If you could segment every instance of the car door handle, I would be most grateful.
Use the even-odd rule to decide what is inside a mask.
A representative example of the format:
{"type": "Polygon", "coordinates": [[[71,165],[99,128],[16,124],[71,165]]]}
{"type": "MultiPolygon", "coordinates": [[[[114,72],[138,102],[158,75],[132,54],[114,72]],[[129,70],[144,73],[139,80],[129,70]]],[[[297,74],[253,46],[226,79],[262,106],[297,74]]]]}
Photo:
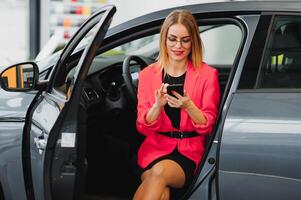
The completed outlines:
{"type": "Polygon", "coordinates": [[[37,137],[33,139],[35,140],[34,141],[37,148],[43,150],[47,147],[46,146],[47,143],[45,139],[40,139],[37,137]]]}
{"type": "Polygon", "coordinates": [[[45,137],[44,138],[44,133],[41,134],[41,135],[34,138],[34,142],[36,146],[39,151],[40,154],[42,154],[42,152],[46,149],[47,141],[45,137]]]}

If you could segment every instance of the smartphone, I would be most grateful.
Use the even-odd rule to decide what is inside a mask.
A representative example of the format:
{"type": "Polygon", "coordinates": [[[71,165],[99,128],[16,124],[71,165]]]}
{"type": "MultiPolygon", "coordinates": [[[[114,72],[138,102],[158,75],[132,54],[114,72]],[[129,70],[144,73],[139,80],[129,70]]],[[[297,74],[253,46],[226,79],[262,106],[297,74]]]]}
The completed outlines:
{"type": "Polygon", "coordinates": [[[176,91],[178,93],[183,96],[183,84],[170,84],[172,85],[168,85],[167,88],[167,93],[170,95],[175,97],[176,96],[172,94],[172,91],[176,91]]]}

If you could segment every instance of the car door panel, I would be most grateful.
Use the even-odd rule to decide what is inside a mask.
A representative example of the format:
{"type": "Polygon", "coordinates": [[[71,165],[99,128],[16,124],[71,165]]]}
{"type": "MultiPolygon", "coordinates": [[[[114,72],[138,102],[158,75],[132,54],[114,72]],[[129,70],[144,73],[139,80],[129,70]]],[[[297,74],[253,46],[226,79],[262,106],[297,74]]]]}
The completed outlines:
{"type": "Polygon", "coordinates": [[[45,152],[49,133],[53,126],[60,112],[59,107],[48,97],[44,93],[40,98],[39,102],[38,102],[32,117],[30,130],[31,130],[30,138],[31,156],[30,154],[31,162],[31,167],[32,171],[31,173],[33,177],[33,186],[35,194],[36,199],[44,199],[44,184],[40,184],[44,182],[44,166],[45,152]]]}
{"type": "Polygon", "coordinates": [[[31,176],[32,185],[27,184],[27,187],[31,194],[29,194],[30,199],[57,199],[81,199],[81,192],[82,186],[81,178],[83,175],[85,150],[81,148],[85,135],[85,129],[80,122],[85,120],[84,115],[81,108],[80,101],[82,86],[93,58],[102,41],[116,10],[114,6],[108,5],[93,15],[79,30],[76,34],[66,46],[53,73],[49,87],[46,91],[39,94],[29,110],[28,118],[26,126],[30,137],[30,172],[27,171],[31,176]],[[63,77],[63,75],[68,69],[66,63],[75,48],[86,35],[93,27],[97,28],[80,56],[78,64],[74,67],[75,71],[73,75],[72,80],[66,93],[60,88],[67,88],[65,81],[69,81],[69,77],[63,77]],[[81,186],[75,187],[76,183],[81,186]],[[62,86],[56,83],[64,84],[62,86]]]}
{"type": "Polygon", "coordinates": [[[219,187],[221,199],[288,199],[300,199],[301,175],[300,171],[301,165],[301,159],[298,152],[301,152],[301,129],[300,122],[301,104],[300,102],[301,94],[295,93],[236,93],[230,106],[228,114],[225,122],[220,151],[219,175],[219,187]]]}

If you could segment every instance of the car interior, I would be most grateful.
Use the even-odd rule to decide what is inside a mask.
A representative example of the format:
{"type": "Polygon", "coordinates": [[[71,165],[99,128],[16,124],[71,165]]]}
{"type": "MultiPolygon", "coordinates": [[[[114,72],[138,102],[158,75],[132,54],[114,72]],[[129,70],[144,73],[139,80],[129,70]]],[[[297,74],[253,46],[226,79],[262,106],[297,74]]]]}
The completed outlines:
{"type": "MultiPolygon", "coordinates": [[[[140,170],[137,164],[136,155],[139,147],[145,137],[136,131],[136,104],[133,100],[133,96],[129,90],[130,85],[135,89],[137,87],[139,76],[139,71],[151,63],[155,62],[159,51],[159,33],[148,36],[130,41],[101,53],[95,57],[91,66],[82,91],[81,102],[87,114],[86,125],[87,129],[86,148],[85,192],[85,199],[89,200],[98,199],[131,199],[140,182],[140,170]],[[134,59],[126,64],[124,62],[128,57],[134,55],[143,61],[138,62],[134,59]],[[133,83],[131,84],[126,84],[125,76],[133,83]],[[130,70],[126,76],[125,69],[130,70]]],[[[200,27],[201,36],[205,50],[205,61],[219,71],[219,81],[222,95],[225,89],[233,63],[241,45],[242,39],[242,31],[238,26],[231,24],[220,24],[200,27]],[[232,40],[217,37],[221,36],[225,37],[230,30],[234,39],[232,40]],[[212,42],[218,40],[219,44],[213,47],[212,42]],[[213,50],[216,55],[209,55],[213,50]],[[225,56],[225,52],[233,52],[225,56]],[[219,59],[214,61],[217,56],[219,59]]],[[[69,74],[75,73],[71,70],[69,74]]]]}
{"type": "Polygon", "coordinates": [[[301,27],[300,21],[285,20],[277,25],[275,33],[270,43],[270,51],[267,52],[265,64],[263,66],[264,73],[259,86],[265,88],[282,88],[286,87],[291,88],[298,88],[301,86],[300,79],[300,69],[301,59],[300,61],[301,40],[300,35],[301,27]]]}

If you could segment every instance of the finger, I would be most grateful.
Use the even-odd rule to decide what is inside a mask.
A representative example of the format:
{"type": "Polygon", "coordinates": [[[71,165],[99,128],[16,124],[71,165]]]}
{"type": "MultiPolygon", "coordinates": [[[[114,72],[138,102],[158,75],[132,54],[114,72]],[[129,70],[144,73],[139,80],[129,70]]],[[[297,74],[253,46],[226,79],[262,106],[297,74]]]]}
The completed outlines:
{"type": "Polygon", "coordinates": [[[182,96],[178,93],[175,91],[172,92],[174,96],[175,96],[179,99],[180,99],[184,96],[182,96]]]}
{"type": "Polygon", "coordinates": [[[168,94],[164,94],[164,99],[167,100],[168,100],[168,94]]]}
{"type": "Polygon", "coordinates": [[[167,86],[170,84],[166,83],[165,83],[163,87],[163,92],[166,93],[167,93],[167,86]]]}
{"type": "Polygon", "coordinates": [[[174,102],[174,103],[178,101],[178,99],[170,95],[166,94],[168,102],[169,101],[174,102]]]}
{"type": "Polygon", "coordinates": [[[180,108],[182,106],[182,102],[178,100],[175,101],[171,100],[166,101],[168,102],[168,103],[171,107],[180,108]]]}
{"type": "Polygon", "coordinates": [[[167,102],[169,106],[174,108],[175,107],[177,106],[170,102],[167,102]]]}
{"type": "Polygon", "coordinates": [[[182,104],[180,104],[182,103],[178,101],[176,102],[169,102],[169,105],[172,107],[176,108],[180,108],[182,104]]]}

